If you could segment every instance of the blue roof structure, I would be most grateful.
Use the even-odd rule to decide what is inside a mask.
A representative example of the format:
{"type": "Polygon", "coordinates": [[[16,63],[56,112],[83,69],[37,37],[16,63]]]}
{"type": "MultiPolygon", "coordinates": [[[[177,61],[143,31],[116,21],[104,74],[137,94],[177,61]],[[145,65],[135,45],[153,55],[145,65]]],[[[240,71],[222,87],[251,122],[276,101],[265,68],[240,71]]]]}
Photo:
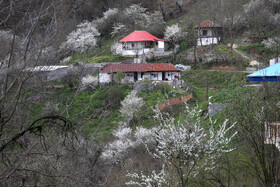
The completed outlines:
{"type": "Polygon", "coordinates": [[[278,63],[274,65],[258,71],[253,73],[249,75],[247,75],[249,81],[258,81],[256,82],[265,81],[280,81],[280,63],[278,63]]]}

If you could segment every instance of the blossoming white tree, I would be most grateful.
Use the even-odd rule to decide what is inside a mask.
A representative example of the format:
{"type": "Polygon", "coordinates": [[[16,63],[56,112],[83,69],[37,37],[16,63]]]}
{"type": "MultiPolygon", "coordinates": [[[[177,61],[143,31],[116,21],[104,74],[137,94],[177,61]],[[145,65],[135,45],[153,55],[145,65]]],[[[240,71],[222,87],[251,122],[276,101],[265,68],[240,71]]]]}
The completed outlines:
{"type": "Polygon", "coordinates": [[[277,0],[252,0],[244,6],[244,10],[246,15],[247,15],[247,22],[256,29],[259,33],[269,31],[273,28],[272,26],[280,28],[279,27],[280,15],[278,11],[274,11],[278,9],[279,9],[279,1],[277,0]]]}
{"type": "Polygon", "coordinates": [[[100,34],[96,28],[96,23],[86,21],[81,23],[77,26],[77,29],[68,35],[66,41],[61,45],[61,49],[66,49],[72,51],[81,53],[87,51],[91,50],[95,47],[97,42],[97,38],[100,34]]]}
{"type": "Polygon", "coordinates": [[[184,37],[187,34],[177,25],[179,24],[174,24],[170,26],[167,26],[164,34],[164,38],[170,42],[175,44],[180,42],[184,37]]]}
{"type": "Polygon", "coordinates": [[[133,118],[135,113],[144,105],[144,103],[143,99],[137,96],[136,93],[132,91],[129,95],[126,96],[126,97],[121,103],[122,106],[120,110],[121,116],[123,118],[122,125],[127,126],[128,126],[130,122],[133,118]]]}
{"type": "Polygon", "coordinates": [[[147,25],[148,19],[148,14],[147,16],[146,11],[147,9],[138,4],[132,4],[132,5],[124,10],[124,14],[130,21],[131,26],[135,28],[133,29],[140,29],[144,27],[147,25]]]}
{"type": "MultiPolygon", "coordinates": [[[[173,168],[176,172],[176,180],[178,181],[177,185],[184,187],[189,186],[190,180],[191,178],[195,178],[201,170],[211,170],[215,168],[215,162],[223,153],[233,151],[228,147],[231,140],[235,135],[235,133],[229,137],[227,135],[228,131],[233,128],[234,125],[227,127],[227,120],[215,131],[213,127],[219,125],[210,120],[209,125],[209,130],[204,129],[200,118],[198,117],[200,112],[196,109],[190,111],[187,107],[188,114],[185,118],[175,122],[174,118],[168,118],[164,119],[161,113],[158,110],[156,117],[160,122],[161,130],[153,135],[155,144],[153,151],[148,150],[154,157],[163,161],[169,167],[173,168]]],[[[128,177],[133,177],[137,181],[131,181],[126,184],[141,184],[140,186],[144,185],[147,178],[145,175],[129,174],[128,177]]],[[[157,174],[158,178],[150,178],[150,182],[159,185],[160,181],[166,181],[166,177],[162,174],[161,175],[157,174]]],[[[148,144],[145,145],[149,148],[148,144]]]]}
{"type": "Polygon", "coordinates": [[[275,57],[278,57],[279,55],[280,38],[280,37],[271,37],[273,38],[268,38],[268,39],[263,41],[262,43],[268,48],[271,48],[274,52],[275,57]]]}

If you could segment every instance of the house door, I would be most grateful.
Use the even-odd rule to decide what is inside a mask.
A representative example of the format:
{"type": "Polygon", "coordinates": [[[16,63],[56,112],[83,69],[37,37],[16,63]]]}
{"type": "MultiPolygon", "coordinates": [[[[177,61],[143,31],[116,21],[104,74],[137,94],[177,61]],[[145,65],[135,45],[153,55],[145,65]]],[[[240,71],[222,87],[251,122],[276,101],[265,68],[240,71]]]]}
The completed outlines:
{"type": "Polygon", "coordinates": [[[134,81],[137,81],[138,80],[137,73],[138,72],[134,72],[134,81]]]}
{"type": "Polygon", "coordinates": [[[165,72],[162,72],[162,80],[165,80],[165,72]]]}

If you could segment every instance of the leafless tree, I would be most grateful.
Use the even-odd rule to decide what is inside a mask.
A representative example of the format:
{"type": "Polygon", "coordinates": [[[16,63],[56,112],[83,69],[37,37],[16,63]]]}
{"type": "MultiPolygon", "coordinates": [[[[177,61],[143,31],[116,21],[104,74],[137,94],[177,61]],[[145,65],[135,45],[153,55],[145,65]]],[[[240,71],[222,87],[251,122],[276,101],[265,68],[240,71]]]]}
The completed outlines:
{"type": "MultiPolygon", "coordinates": [[[[0,12],[1,16],[0,23],[1,33],[6,32],[0,38],[7,36],[6,41],[5,52],[0,57],[0,149],[0,184],[4,186],[17,186],[32,185],[36,186],[57,185],[94,185],[100,182],[96,180],[94,168],[99,158],[100,152],[94,141],[89,141],[75,133],[76,129],[68,118],[61,115],[54,109],[45,108],[47,112],[38,113],[33,108],[34,104],[28,102],[28,93],[34,92],[45,97],[49,97],[45,87],[39,87],[30,82],[33,73],[25,70],[26,67],[33,67],[39,64],[45,64],[44,60],[53,55],[49,49],[55,45],[57,35],[61,28],[63,21],[69,14],[61,11],[64,4],[65,0],[53,1],[35,1],[31,0],[17,1],[0,1],[0,12]]],[[[35,102],[40,103],[40,98],[37,98],[35,102]]]]}

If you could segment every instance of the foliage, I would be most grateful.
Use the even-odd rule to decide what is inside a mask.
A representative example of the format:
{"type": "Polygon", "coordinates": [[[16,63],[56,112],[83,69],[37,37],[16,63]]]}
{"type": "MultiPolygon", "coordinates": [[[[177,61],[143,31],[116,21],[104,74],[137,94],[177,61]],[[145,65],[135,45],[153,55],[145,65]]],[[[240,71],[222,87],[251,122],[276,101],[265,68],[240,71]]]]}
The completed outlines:
{"type": "Polygon", "coordinates": [[[156,91],[157,93],[157,91],[162,93],[163,94],[169,94],[170,93],[172,89],[170,85],[167,83],[160,83],[162,84],[157,84],[154,89],[154,91],[156,91]]]}
{"type": "Polygon", "coordinates": [[[117,71],[116,75],[115,73],[113,77],[115,82],[119,84],[120,84],[122,79],[125,77],[125,73],[121,71],[117,71]]]}
{"type": "Polygon", "coordinates": [[[278,57],[279,53],[280,43],[280,37],[274,37],[270,38],[269,37],[266,41],[265,39],[262,43],[266,46],[265,47],[272,49],[275,53],[275,57],[278,57]]]}
{"type": "Polygon", "coordinates": [[[246,45],[244,46],[240,46],[238,49],[245,52],[249,54],[251,54],[251,51],[254,50],[258,53],[262,55],[264,59],[268,59],[274,56],[272,55],[274,54],[272,49],[267,47],[266,46],[264,43],[255,43],[253,44],[246,45]]]}
{"type": "Polygon", "coordinates": [[[277,142],[273,137],[269,138],[268,134],[273,133],[265,130],[265,125],[279,121],[280,117],[279,108],[279,89],[277,85],[278,84],[266,82],[262,87],[249,89],[242,93],[242,97],[239,97],[233,104],[229,111],[229,114],[233,120],[237,121],[238,125],[238,137],[236,145],[244,146],[242,153],[247,155],[248,162],[244,164],[251,170],[254,177],[258,182],[260,186],[274,186],[278,184],[279,160],[279,150],[277,142]],[[267,141],[273,141],[269,143],[269,145],[267,141]]]}
{"type": "Polygon", "coordinates": [[[114,86],[111,86],[107,92],[107,97],[105,99],[106,108],[117,109],[118,109],[121,103],[121,102],[124,98],[124,94],[122,88],[121,90],[119,86],[112,85],[114,86]]]}

